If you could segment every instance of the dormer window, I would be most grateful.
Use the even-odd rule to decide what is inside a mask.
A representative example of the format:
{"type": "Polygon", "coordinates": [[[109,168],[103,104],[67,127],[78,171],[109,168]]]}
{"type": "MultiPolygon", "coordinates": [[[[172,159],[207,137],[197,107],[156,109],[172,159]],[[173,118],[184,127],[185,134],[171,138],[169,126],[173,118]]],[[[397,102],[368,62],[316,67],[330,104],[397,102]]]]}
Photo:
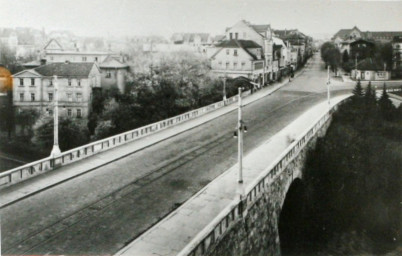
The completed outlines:
{"type": "Polygon", "coordinates": [[[82,56],[82,61],[85,62],[87,61],[87,57],[85,55],[83,58],[82,56]]]}

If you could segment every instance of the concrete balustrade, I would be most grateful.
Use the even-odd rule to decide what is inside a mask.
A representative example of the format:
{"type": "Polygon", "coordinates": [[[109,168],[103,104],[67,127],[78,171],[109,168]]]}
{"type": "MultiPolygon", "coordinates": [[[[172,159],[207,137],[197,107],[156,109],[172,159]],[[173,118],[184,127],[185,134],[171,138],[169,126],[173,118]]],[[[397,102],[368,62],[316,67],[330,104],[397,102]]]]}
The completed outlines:
{"type": "MultiPolygon", "coordinates": [[[[61,153],[61,155],[54,158],[49,157],[6,171],[0,174],[0,188],[6,187],[43,173],[53,170],[57,168],[77,161],[118,146],[149,135],[162,130],[201,116],[205,114],[221,108],[232,103],[237,102],[239,96],[237,95],[227,99],[225,102],[223,101],[208,105],[204,107],[190,111],[177,116],[154,123],[129,131],[104,139],[87,144],[61,153]]],[[[251,91],[246,91],[243,96],[249,95],[251,91]]]]}
{"type": "Polygon", "coordinates": [[[237,198],[227,207],[189,243],[187,245],[177,256],[198,256],[207,255],[208,249],[217,241],[224,237],[226,232],[228,232],[233,225],[242,219],[249,210],[262,195],[266,190],[268,192],[269,184],[279,176],[281,172],[285,170],[288,165],[320,130],[331,118],[333,113],[337,110],[339,106],[349,100],[351,98],[346,98],[331,108],[315,122],[290,144],[286,150],[270,165],[264,170],[258,178],[245,189],[246,192],[243,199],[239,199],[237,198]]]}

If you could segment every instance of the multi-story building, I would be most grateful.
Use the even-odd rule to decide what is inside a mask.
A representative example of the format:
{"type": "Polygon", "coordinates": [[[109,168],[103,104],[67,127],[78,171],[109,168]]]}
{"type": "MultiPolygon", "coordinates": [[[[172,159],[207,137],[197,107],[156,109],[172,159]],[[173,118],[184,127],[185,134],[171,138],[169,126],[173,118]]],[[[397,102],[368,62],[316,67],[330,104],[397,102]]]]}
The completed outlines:
{"type": "Polygon", "coordinates": [[[41,65],[49,63],[67,63],[65,62],[74,63],[96,63],[100,70],[101,74],[101,86],[105,88],[109,88],[114,86],[118,88],[121,92],[125,92],[125,81],[129,66],[125,62],[123,56],[120,56],[109,51],[81,51],[77,43],[72,42],[67,48],[55,39],[51,39],[45,46],[41,58],[41,62],[36,61],[25,64],[26,67],[32,67],[36,65],[41,65]]]}
{"type": "Polygon", "coordinates": [[[59,112],[61,116],[76,118],[84,118],[88,116],[93,88],[99,88],[101,81],[100,75],[101,75],[99,67],[94,63],[52,63],[40,66],[33,69],[25,70],[13,75],[13,105],[18,109],[35,109],[42,113],[47,113],[52,116],[54,97],[55,83],[54,76],[57,76],[58,88],[58,97],[60,108],[59,112]]]}
{"type": "Polygon", "coordinates": [[[226,77],[235,78],[241,76],[252,79],[262,75],[264,63],[262,47],[255,42],[250,40],[236,40],[235,39],[223,41],[221,44],[217,45],[218,49],[214,55],[210,58],[212,70],[218,75],[222,77],[226,77]]]}
{"type": "Polygon", "coordinates": [[[395,36],[392,42],[392,74],[393,78],[402,78],[402,64],[401,66],[402,58],[402,36],[395,36]]]}

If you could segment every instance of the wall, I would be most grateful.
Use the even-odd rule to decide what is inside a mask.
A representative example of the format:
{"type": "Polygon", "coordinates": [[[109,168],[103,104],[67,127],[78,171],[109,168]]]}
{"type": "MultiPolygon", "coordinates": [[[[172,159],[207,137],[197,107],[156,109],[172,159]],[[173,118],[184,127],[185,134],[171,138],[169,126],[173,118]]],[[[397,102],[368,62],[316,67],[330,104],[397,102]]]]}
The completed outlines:
{"type": "Polygon", "coordinates": [[[187,245],[178,255],[181,256],[193,256],[210,255],[214,256],[227,255],[280,255],[280,244],[278,228],[278,222],[283,204],[285,200],[287,191],[295,179],[301,179],[303,175],[302,171],[308,151],[315,146],[317,138],[324,136],[332,119],[332,114],[343,101],[335,106],[322,116],[307,129],[303,131],[273,163],[267,163],[267,167],[254,182],[248,185],[242,199],[237,198],[232,202],[208,225],[190,241],[187,245]]]}

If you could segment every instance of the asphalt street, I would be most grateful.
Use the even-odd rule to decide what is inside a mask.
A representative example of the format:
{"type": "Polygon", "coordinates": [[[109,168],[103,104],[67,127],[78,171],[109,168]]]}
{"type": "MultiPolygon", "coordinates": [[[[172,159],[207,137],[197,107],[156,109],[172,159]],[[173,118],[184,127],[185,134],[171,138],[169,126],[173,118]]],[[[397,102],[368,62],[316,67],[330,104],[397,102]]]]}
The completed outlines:
{"type": "MultiPolygon", "coordinates": [[[[137,237],[189,198],[212,180],[237,162],[237,140],[232,137],[237,119],[237,112],[231,112],[214,120],[114,162],[10,205],[1,210],[2,254],[112,254],[137,237]]],[[[246,154],[276,133],[313,105],[326,100],[326,73],[318,55],[313,60],[301,75],[275,93],[244,107],[243,115],[249,131],[244,136],[244,150],[246,154]]],[[[344,93],[349,86],[339,86],[334,89],[333,95],[344,93]]]]}

